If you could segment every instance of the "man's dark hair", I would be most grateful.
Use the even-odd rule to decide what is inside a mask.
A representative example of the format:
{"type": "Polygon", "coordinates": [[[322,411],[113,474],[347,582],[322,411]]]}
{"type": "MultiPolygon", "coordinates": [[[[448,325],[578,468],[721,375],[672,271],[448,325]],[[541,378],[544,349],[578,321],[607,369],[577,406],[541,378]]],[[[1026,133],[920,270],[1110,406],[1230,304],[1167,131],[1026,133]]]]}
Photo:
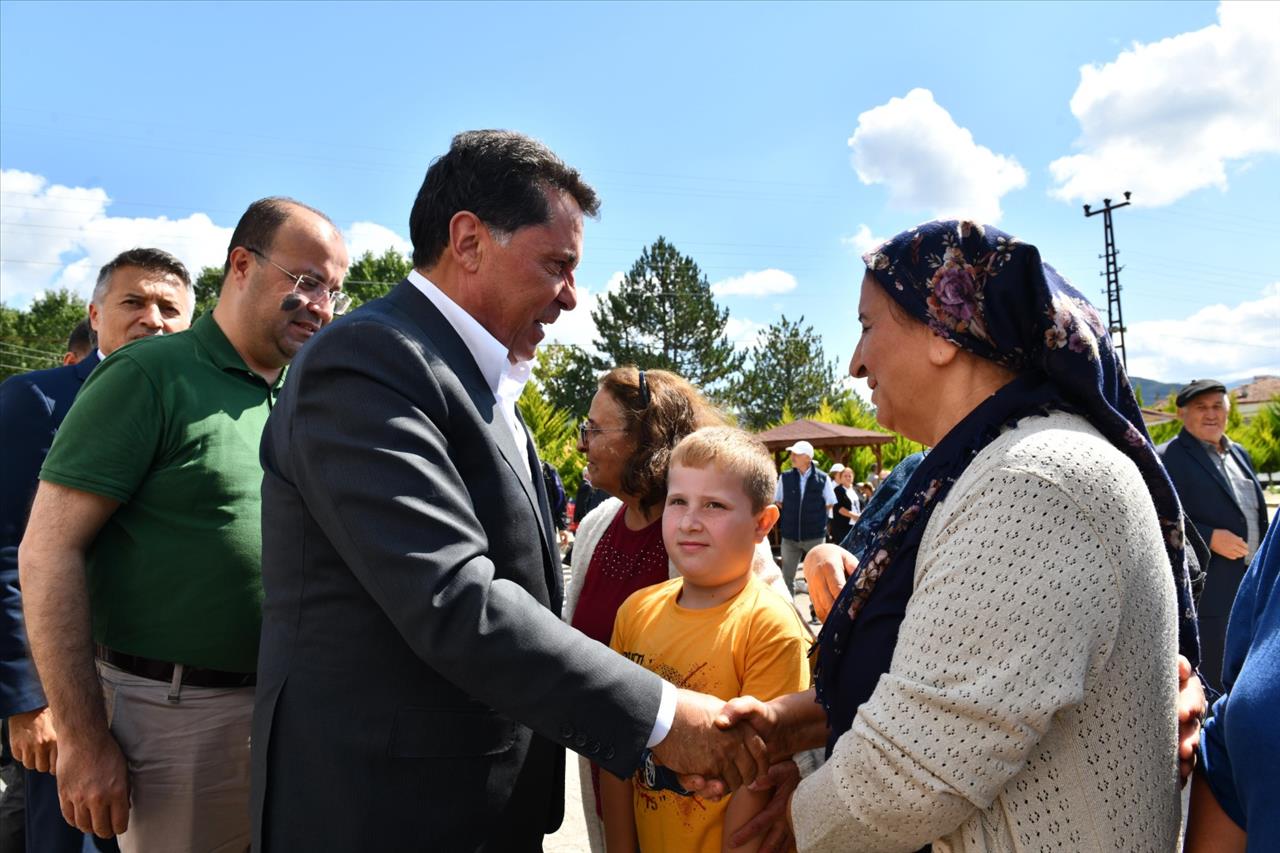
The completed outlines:
{"type": "Polygon", "coordinates": [[[541,142],[513,131],[481,130],[461,133],[454,137],[448,152],[431,163],[413,206],[409,223],[414,267],[430,268],[438,261],[449,241],[449,223],[457,212],[470,211],[492,230],[508,235],[525,226],[544,224],[551,216],[545,193],[547,187],[570,194],[586,216],[596,216],[600,208],[596,191],[583,181],[578,171],[568,166],[541,142]]]}
{"type": "Polygon", "coordinates": [[[278,230],[290,217],[295,207],[312,212],[333,226],[333,221],[321,211],[288,197],[277,196],[260,199],[252,203],[239,220],[230,239],[224,264],[224,277],[230,272],[230,254],[237,247],[256,250],[263,253],[269,253],[278,230]]]}
{"type": "Polygon", "coordinates": [[[95,337],[87,316],[75,326],[69,336],[67,344],[67,351],[75,353],[80,357],[87,355],[96,345],[95,337]]]}
{"type": "Polygon", "coordinates": [[[133,267],[161,275],[172,275],[180,280],[194,299],[191,276],[184,264],[174,256],[163,250],[155,248],[134,248],[121,253],[101,268],[97,280],[92,298],[94,304],[101,306],[109,288],[111,278],[117,269],[124,267],[133,267]]]}

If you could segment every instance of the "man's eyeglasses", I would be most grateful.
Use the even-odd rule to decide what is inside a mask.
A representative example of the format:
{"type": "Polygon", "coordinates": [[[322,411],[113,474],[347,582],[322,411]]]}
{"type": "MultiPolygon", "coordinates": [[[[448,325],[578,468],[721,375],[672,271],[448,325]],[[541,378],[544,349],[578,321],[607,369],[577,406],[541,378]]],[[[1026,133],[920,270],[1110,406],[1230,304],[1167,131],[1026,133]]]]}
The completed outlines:
{"type": "Polygon", "coordinates": [[[582,421],[577,427],[579,442],[583,445],[588,445],[591,433],[616,432],[625,432],[626,428],[601,428],[592,426],[590,420],[588,419],[582,421]]]}
{"type": "Polygon", "coordinates": [[[351,299],[349,295],[340,290],[331,290],[322,282],[306,274],[295,274],[276,263],[259,250],[245,246],[247,250],[278,269],[294,282],[293,292],[301,294],[309,301],[319,304],[329,303],[334,315],[341,315],[350,308],[351,299]]]}

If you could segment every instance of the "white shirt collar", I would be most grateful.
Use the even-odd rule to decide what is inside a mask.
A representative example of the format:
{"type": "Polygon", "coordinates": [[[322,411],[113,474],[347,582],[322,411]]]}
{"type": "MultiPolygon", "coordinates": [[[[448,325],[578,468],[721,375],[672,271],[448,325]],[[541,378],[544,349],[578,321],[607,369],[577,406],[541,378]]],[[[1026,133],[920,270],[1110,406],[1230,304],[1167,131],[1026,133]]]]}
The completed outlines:
{"type": "Polygon", "coordinates": [[[474,358],[488,386],[497,398],[514,406],[531,374],[532,361],[510,362],[508,348],[499,341],[472,316],[429,280],[416,270],[411,270],[406,278],[426,296],[452,326],[474,358]]]}

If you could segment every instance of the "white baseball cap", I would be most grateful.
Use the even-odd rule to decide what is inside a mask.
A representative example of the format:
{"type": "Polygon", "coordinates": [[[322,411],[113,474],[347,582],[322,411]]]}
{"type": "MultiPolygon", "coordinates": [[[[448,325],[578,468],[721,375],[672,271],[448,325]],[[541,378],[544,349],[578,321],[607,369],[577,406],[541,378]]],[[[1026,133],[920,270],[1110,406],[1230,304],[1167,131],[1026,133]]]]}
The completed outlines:
{"type": "Polygon", "coordinates": [[[786,449],[788,452],[800,455],[804,455],[812,458],[814,454],[814,449],[811,443],[801,439],[786,449]]]}
{"type": "Polygon", "coordinates": [[[842,463],[836,463],[830,467],[829,473],[833,475],[843,472],[846,468],[842,463]]]}

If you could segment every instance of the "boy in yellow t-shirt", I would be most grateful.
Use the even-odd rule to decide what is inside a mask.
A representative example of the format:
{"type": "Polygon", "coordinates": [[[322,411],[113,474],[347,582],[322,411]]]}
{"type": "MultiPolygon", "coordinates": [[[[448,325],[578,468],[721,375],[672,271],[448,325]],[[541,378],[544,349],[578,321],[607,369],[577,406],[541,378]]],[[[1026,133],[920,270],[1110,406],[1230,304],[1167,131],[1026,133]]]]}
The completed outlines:
{"type": "MultiPolygon", "coordinates": [[[[761,442],[739,429],[717,427],[701,429],[682,440],[672,452],[663,520],[664,545],[681,576],[630,595],[617,613],[611,647],[678,686],[728,699],[747,694],[763,700],[809,688],[810,678],[806,655],[810,637],[792,603],[760,582],[751,571],[753,552],[778,519],[778,508],[772,503],[777,477],[770,454],[761,442]]],[[[602,773],[600,791],[609,853],[680,851],[722,851],[726,839],[764,806],[770,794],[743,789],[717,802],[653,788],[653,771],[643,768],[629,781],[602,773]]],[[[735,850],[755,850],[760,839],[735,850]]]]}

